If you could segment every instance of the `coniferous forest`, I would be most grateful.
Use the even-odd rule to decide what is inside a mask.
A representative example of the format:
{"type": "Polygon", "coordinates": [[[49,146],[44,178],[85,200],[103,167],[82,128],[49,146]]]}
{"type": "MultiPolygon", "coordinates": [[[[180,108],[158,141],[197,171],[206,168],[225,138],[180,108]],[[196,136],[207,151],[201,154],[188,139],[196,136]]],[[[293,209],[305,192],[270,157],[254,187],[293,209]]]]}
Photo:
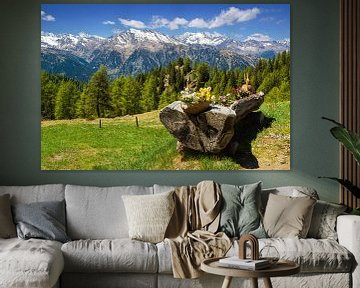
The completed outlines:
{"type": "Polygon", "coordinates": [[[133,76],[127,76],[123,75],[115,79],[109,79],[106,67],[102,65],[91,77],[88,82],[81,82],[59,75],[50,74],[44,71],[41,74],[41,114],[43,120],[53,120],[83,118],[87,119],[120,117],[126,115],[133,115],[160,109],[180,98],[180,92],[186,88],[191,82],[196,81],[197,89],[204,87],[211,87],[211,92],[216,102],[224,95],[231,96],[237,88],[244,84],[244,75],[248,74],[252,85],[256,91],[261,91],[265,93],[267,102],[290,101],[290,52],[285,51],[270,59],[260,59],[254,67],[248,67],[243,70],[238,68],[227,71],[212,67],[205,63],[196,63],[187,58],[180,58],[166,66],[157,68],[150,71],[133,76]]]}

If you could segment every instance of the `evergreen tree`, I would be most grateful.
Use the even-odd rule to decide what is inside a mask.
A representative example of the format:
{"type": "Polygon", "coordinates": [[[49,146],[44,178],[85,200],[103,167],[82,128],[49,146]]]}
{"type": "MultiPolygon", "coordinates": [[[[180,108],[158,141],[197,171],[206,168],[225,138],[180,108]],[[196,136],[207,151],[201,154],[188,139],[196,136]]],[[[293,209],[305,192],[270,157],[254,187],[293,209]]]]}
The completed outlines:
{"type": "Polygon", "coordinates": [[[109,83],[106,66],[101,65],[99,69],[93,74],[89,82],[89,90],[88,88],[89,96],[93,99],[92,103],[94,102],[96,106],[97,117],[105,117],[109,115],[111,108],[109,88],[109,83]]]}
{"type": "Polygon", "coordinates": [[[43,119],[55,119],[55,101],[56,95],[58,90],[56,82],[54,82],[51,78],[50,74],[46,73],[47,72],[42,72],[41,75],[41,114],[43,119]]]}
{"type": "Polygon", "coordinates": [[[123,88],[121,94],[121,101],[124,108],[124,114],[135,115],[133,114],[141,113],[142,111],[140,103],[141,97],[141,88],[139,84],[133,77],[129,76],[124,78],[124,83],[123,88]]]}
{"type": "Polygon", "coordinates": [[[125,76],[120,76],[112,82],[110,89],[110,93],[112,110],[112,116],[116,117],[124,115],[125,111],[125,107],[123,106],[122,91],[124,86],[125,80],[125,76]]]}
{"type": "Polygon", "coordinates": [[[157,98],[158,100],[157,93],[157,83],[156,78],[154,75],[150,75],[146,80],[144,84],[144,86],[142,90],[142,95],[141,104],[142,110],[146,112],[154,110],[157,108],[157,98]]]}
{"type": "Polygon", "coordinates": [[[91,119],[95,119],[97,116],[96,106],[96,102],[94,98],[90,96],[88,84],[86,87],[85,85],[76,104],[76,117],[81,118],[91,119]]]}
{"type": "Polygon", "coordinates": [[[209,73],[209,65],[206,63],[198,63],[195,69],[195,73],[197,81],[197,87],[198,89],[204,87],[206,82],[208,81],[210,76],[209,73]]]}
{"type": "Polygon", "coordinates": [[[66,81],[62,82],[57,93],[55,103],[55,118],[58,119],[71,119],[75,117],[75,104],[78,99],[79,93],[76,86],[72,81],[70,81],[64,82],[66,81]]]}

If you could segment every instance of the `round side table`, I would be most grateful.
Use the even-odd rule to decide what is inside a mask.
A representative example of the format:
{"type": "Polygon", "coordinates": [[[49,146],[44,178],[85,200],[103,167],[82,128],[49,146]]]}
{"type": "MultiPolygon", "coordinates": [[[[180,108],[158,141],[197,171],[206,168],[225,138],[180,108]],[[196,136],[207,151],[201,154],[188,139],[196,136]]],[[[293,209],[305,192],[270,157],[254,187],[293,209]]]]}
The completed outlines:
{"type": "Polygon", "coordinates": [[[266,288],[272,288],[270,277],[274,277],[287,276],[299,273],[300,271],[300,266],[294,262],[286,260],[280,260],[275,264],[268,268],[259,270],[249,270],[233,268],[224,267],[220,266],[218,260],[222,258],[211,258],[203,261],[201,265],[201,270],[208,273],[213,274],[225,276],[222,288],[229,288],[233,277],[250,278],[252,279],[253,287],[258,288],[258,278],[263,278],[264,282],[266,288]]]}

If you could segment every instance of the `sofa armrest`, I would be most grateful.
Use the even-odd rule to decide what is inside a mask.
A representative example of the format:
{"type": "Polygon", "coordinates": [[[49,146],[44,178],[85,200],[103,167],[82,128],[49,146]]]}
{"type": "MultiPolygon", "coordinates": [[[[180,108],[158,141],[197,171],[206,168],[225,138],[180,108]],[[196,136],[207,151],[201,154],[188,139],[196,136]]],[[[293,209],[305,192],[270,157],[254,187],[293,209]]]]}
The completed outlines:
{"type": "Polygon", "coordinates": [[[352,215],[342,215],[337,217],[337,231],[339,244],[345,247],[354,255],[356,263],[352,273],[353,287],[360,287],[360,216],[352,215]]]}

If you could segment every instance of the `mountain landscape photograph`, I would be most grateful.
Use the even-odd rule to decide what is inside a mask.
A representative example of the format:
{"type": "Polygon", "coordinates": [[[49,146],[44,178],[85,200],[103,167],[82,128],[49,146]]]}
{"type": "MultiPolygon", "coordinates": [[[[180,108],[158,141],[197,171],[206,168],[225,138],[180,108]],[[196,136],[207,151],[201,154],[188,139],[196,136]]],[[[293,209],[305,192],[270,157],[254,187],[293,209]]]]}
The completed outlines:
{"type": "Polygon", "coordinates": [[[273,170],[290,170],[290,4],[41,4],[41,170],[239,170],[250,169],[273,170]]]}

